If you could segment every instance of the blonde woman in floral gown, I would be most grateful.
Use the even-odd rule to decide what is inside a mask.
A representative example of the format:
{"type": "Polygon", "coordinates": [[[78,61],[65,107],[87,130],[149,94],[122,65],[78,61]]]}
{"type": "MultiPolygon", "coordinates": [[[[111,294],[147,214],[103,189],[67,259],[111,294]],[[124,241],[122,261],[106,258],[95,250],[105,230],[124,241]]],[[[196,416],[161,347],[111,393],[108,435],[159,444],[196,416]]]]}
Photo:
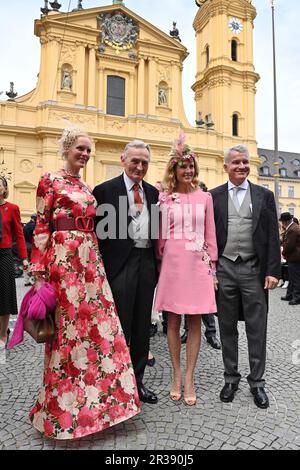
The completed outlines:
{"type": "Polygon", "coordinates": [[[40,180],[37,192],[37,222],[34,234],[31,261],[31,271],[37,288],[45,281],[49,281],[56,290],[58,299],[55,317],[58,331],[56,340],[46,345],[45,356],[44,382],[37,401],[29,415],[34,427],[47,436],[59,439],[74,439],[98,432],[132,417],[141,410],[133,371],[129,353],[116,311],[115,306],[98,249],[98,245],[93,225],[96,203],[91,191],[81,178],[80,172],[86,165],[90,157],[91,147],[91,139],[81,129],[71,128],[65,130],[60,141],[61,153],[65,161],[64,169],[54,173],[46,173],[40,180]]]}

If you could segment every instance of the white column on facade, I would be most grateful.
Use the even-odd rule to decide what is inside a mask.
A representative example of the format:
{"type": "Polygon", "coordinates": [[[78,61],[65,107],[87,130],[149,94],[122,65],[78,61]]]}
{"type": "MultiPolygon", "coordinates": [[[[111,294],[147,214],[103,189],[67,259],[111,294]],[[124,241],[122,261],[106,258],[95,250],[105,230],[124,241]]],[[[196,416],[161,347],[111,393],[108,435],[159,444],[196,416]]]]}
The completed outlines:
{"type": "Polygon", "coordinates": [[[94,48],[92,46],[89,51],[89,61],[88,82],[88,106],[96,107],[96,52],[94,48]]]}
{"type": "Polygon", "coordinates": [[[52,100],[57,100],[57,91],[60,90],[60,77],[58,76],[59,58],[60,48],[61,46],[59,42],[53,39],[48,45],[49,50],[48,63],[48,68],[51,63],[51,69],[47,70],[47,74],[46,79],[47,84],[46,88],[48,95],[47,99],[52,100]]]}
{"type": "Polygon", "coordinates": [[[136,102],[135,95],[134,80],[135,74],[132,72],[130,72],[129,75],[129,95],[127,100],[128,106],[128,115],[132,115],[136,114],[136,102]]]}
{"type": "Polygon", "coordinates": [[[143,57],[140,57],[139,61],[138,72],[138,98],[137,96],[138,101],[137,110],[137,114],[145,114],[145,94],[144,90],[145,72],[145,61],[143,57]]]}
{"type": "Polygon", "coordinates": [[[76,61],[76,67],[77,71],[76,76],[76,89],[74,90],[77,94],[76,99],[76,104],[83,105],[84,105],[85,73],[85,47],[82,43],[77,46],[76,61]]]}
{"type": "Polygon", "coordinates": [[[98,107],[99,111],[104,112],[105,112],[106,107],[105,100],[105,91],[104,74],[104,70],[105,70],[103,66],[100,66],[98,69],[99,77],[98,102],[98,107]]]}
{"type": "Polygon", "coordinates": [[[180,64],[178,63],[172,62],[172,118],[177,119],[179,119],[179,96],[181,96],[182,90],[181,90],[180,69],[180,64]]]}
{"type": "Polygon", "coordinates": [[[149,61],[148,72],[148,82],[149,86],[148,95],[148,113],[151,117],[156,115],[157,93],[156,85],[157,77],[157,70],[156,61],[152,58],[151,57],[149,61]]]}

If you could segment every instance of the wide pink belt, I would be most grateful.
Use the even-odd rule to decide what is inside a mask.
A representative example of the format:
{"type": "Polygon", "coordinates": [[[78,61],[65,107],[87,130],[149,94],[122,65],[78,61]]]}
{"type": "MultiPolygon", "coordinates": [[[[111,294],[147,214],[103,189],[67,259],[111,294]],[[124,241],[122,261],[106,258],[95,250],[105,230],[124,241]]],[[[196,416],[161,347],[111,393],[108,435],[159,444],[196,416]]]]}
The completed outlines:
{"type": "Polygon", "coordinates": [[[94,219],[91,217],[87,217],[79,216],[74,219],[68,218],[59,218],[55,220],[54,221],[54,230],[56,231],[77,230],[85,232],[93,232],[94,230],[94,219]]]}

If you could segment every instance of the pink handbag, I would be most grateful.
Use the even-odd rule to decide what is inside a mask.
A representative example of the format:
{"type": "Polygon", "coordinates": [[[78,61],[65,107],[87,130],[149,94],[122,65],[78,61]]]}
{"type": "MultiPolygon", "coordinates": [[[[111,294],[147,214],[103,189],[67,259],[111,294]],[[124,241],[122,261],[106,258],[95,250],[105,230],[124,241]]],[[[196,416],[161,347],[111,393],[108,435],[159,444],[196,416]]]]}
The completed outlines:
{"type": "Polygon", "coordinates": [[[56,332],[56,328],[54,318],[54,312],[57,301],[56,291],[49,283],[45,283],[36,291],[34,287],[32,287],[23,298],[20,310],[12,337],[8,345],[8,349],[11,349],[23,341],[24,331],[27,331],[37,343],[51,342],[55,338],[56,332]]]}
{"type": "Polygon", "coordinates": [[[46,317],[43,319],[33,319],[25,318],[24,323],[24,329],[38,344],[43,343],[52,342],[56,335],[56,328],[54,318],[54,312],[46,313],[46,317]]]}
{"type": "Polygon", "coordinates": [[[51,342],[54,338],[56,334],[56,330],[54,316],[54,311],[56,304],[56,293],[54,288],[48,283],[44,283],[36,292],[30,300],[27,315],[24,320],[24,330],[38,343],[42,343],[51,342]]]}

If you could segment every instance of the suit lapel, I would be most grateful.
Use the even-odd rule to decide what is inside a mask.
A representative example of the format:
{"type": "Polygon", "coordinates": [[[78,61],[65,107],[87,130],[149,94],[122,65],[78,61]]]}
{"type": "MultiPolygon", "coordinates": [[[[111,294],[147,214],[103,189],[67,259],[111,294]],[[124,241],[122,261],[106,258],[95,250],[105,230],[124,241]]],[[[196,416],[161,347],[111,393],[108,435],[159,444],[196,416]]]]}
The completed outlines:
{"type": "Polygon", "coordinates": [[[149,215],[151,212],[151,204],[155,203],[154,202],[153,195],[152,191],[149,191],[149,189],[143,180],[142,186],[143,184],[143,189],[145,193],[147,202],[147,208],[148,206],[149,215]]]}
{"type": "Polygon", "coordinates": [[[263,198],[262,196],[262,192],[258,186],[253,184],[249,182],[250,186],[252,205],[252,213],[253,223],[252,225],[253,229],[253,233],[254,233],[257,227],[259,220],[262,207],[263,198]]]}
{"type": "Polygon", "coordinates": [[[149,185],[147,184],[143,181],[143,187],[147,201],[147,205],[149,214],[149,237],[156,240],[158,238],[159,228],[159,216],[160,210],[158,205],[157,204],[157,198],[155,190],[149,185]]]}
{"type": "Polygon", "coordinates": [[[224,229],[227,235],[228,227],[228,185],[226,182],[220,189],[218,205],[219,205],[219,211],[224,228],[224,229]]]}
{"type": "Polygon", "coordinates": [[[115,207],[117,208],[117,212],[119,213],[120,203],[119,197],[126,197],[127,205],[127,226],[131,223],[132,219],[130,215],[129,214],[129,203],[127,191],[123,175],[122,173],[115,181],[115,191],[113,196],[115,199],[115,207]]]}

